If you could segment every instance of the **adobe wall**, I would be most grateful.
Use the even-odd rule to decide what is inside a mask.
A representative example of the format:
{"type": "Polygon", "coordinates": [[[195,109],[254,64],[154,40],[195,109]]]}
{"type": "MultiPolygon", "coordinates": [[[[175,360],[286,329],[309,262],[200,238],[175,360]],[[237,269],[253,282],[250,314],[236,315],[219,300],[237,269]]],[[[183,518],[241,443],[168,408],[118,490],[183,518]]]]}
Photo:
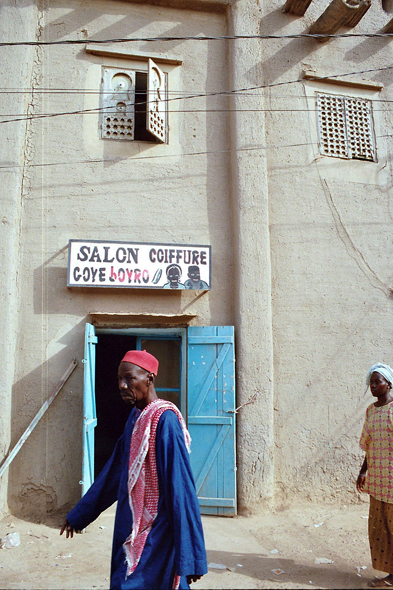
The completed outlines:
{"type": "MultiPolygon", "coordinates": [[[[238,506],[241,513],[255,512],[273,502],[274,490],[273,374],[272,312],[269,219],[268,173],[265,152],[259,148],[265,144],[264,96],[254,88],[261,84],[261,75],[259,42],[251,39],[235,39],[229,43],[231,87],[235,91],[231,98],[231,162],[233,229],[236,256],[234,300],[235,304],[235,329],[237,348],[236,365],[238,406],[245,404],[237,414],[238,492],[238,506]]],[[[261,12],[260,2],[240,1],[233,3],[230,13],[230,35],[239,36],[259,35],[261,12]]]]}
{"type": "MultiPolygon", "coordinates": [[[[336,39],[322,44],[312,39],[285,39],[261,42],[261,58],[267,110],[266,115],[272,281],[274,360],[275,472],[277,501],[291,502],[294,496],[355,499],[354,484],[362,459],[358,443],[366,407],[373,401],[369,391],[364,397],[366,372],[375,361],[392,364],[392,245],[391,160],[388,149],[391,142],[392,115],[389,103],[391,99],[392,69],[383,69],[392,64],[392,44],[388,39],[355,37],[351,39],[336,39]],[[372,162],[320,156],[318,146],[315,91],[368,98],[373,101],[378,161],[372,162]],[[343,79],[360,84],[352,88],[302,80],[306,68],[322,76],[353,74],[343,79]],[[362,87],[361,82],[383,83],[383,90],[362,87]]],[[[303,18],[282,13],[282,1],[263,2],[262,34],[288,35],[306,32],[328,5],[328,0],[311,3],[303,18]]],[[[368,33],[380,31],[390,19],[375,1],[356,29],[340,29],[348,33],[368,33]]]]}
{"type": "MultiPolygon", "coordinates": [[[[18,258],[20,243],[20,231],[22,202],[28,189],[30,178],[25,165],[32,157],[33,146],[28,141],[28,123],[24,115],[27,111],[33,114],[35,107],[35,101],[31,93],[33,82],[34,70],[38,57],[35,48],[17,47],[2,47],[0,51],[2,66],[2,78],[6,83],[7,93],[3,92],[1,98],[3,118],[0,128],[0,144],[2,148],[1,171],[1,238],[0,245],[2,262],[0,271],[1,275],[0,307],[2,311],[0,317],[2,338],[0,344],[1,373],[0,382],[0,457],[4,457],[8,452],[10,443],[12,402],[11,392],[13,387],[15,363],[23,361],[16,348],[15,334],[19,328],[17,324],[17,315],[19,292],[18,284],[19,278],[18,258]],[[14,118],[19,119],[14,122],[6,122],[14,118]]],[[[30,2],[21,2],[17,9],[12,2],[4,1],[0,9],[0,34],[3,42],[15,41],[16,37],[33,42],[39,35],[36,10],[30,2]]],[[[0,479],[0,517],[7,509],[8,471],[0,479]]]]}
{"type": "MultiPolygon", "coordinates": [[[[20,296],[18,309],[16,373],[12,397],[12,421],[11,440],[14,444],[62,375],[74,356],[80,361],[83,357],[84,328],[90,312],[179,314],[185,311],[197,315],[199,325],[225,325],[233,323],[232,291],[234,286],[230,190],[227,146],[229,142],[226,95],[186,99],[183,95],[225,91],[228,85],[226,47],[213,41],[200,43],[192,41],[139,43],[122,47],[127,51],[183,60],[182,66],[168,65],[170,101],[170,138],[168,146],[99,140],[97,113],[52,117],[34,121],[29,128],[29,140],[34,147],[28,170],[31,180],[23,200],[20,265],[20,296]],[[178,293],[131,290],[67,289],[66,280],[68,239],[90,239],[212,245],[214,290],[207,294],[189,291],[178,293]]],[[[77,368],[10,468],[9,497],[11,511],[19,514],[41,515],[80,497],[83,364],[77,368]]],[[[226,35],[226,15],[200,11],[183,11],[155,6],[98,0],[94,5],[72,1],[67,6],[55,1],[41,15],[43,40],[127,37],[226,35]]],[[[48,113],[82,111],[98,108],[102,66],[134,67],[133,60],[87,54],[84,44],[42,47],[39,72],[42,87],[64,89],[58,93],[40,93],[36,112],[48,113]]]]}

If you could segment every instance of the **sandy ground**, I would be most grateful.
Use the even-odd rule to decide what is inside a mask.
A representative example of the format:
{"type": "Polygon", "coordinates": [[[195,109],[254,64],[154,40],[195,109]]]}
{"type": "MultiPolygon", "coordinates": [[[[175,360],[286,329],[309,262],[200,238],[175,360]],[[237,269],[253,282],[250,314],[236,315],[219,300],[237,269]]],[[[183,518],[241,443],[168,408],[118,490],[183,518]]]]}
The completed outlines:
{"type": "MultiPolygon", "coordinates": [[[[349,506],[310,503],[283,511],[259,516],[230,518],[216,517],[203,517],[209,566],[209,573],[192,586],[193,590],[211,589],[308,588],[332,589],[349,588],[364,588],[375,575],[383,575],[371,569],[367,535],[368,502],[349,506]],[[331,563],[316,563],[322,559],[331,563]]],[[[0,550],[0,587],[6,589],[72,589],[109,588],[109,567],[114,510],[114,506],[104,513],[81,534],[67,540],[64,536],[60,537],[58,527],[63,517],[52,518],[47,524],[35,524],[9,516],[0,521],[0,539],[10,532],[19,532],[21,542],[18,547],[0,550]]]]}

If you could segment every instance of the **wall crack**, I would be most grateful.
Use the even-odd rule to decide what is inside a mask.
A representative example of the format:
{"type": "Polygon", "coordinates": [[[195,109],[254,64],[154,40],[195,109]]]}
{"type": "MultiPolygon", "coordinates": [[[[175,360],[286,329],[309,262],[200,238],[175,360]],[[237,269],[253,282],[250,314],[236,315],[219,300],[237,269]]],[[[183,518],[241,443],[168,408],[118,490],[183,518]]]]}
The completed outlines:
{"type": "Polygon", "coordinates": [[[333,199],[330,189],[326,180],[320,178],[327,202],[332,214],[337,232],[346,249],[349,256],[354,260],[361,271],[366,277],[372,286],[382,291],[388,299],[392,293],[392,289],[381,280],[370,266],[360,251],[355,245],[350,236],[342,220],[339,212],[333,199]]]}

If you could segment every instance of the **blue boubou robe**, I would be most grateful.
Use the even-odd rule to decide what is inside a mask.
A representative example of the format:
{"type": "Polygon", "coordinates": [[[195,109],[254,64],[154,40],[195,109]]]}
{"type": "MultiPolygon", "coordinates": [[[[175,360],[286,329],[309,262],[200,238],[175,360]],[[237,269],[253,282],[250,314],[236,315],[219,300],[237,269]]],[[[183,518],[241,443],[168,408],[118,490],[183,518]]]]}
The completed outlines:
{"type": "Polygon", "coordinates": [[[132,431],[140,412],[133,407],[122,436],[118,441],[111,457],[96,480],[85,495],[67,516],[68,522],[77,530],[82,530],[117,500],[117,507],[114,530],[111,567],[111,589],[122,590],[140,589],[168,590],[172,588],[175,572],[181,577],[179,589],[189,588],[186,579],[187,575],[203,575],[207,573],[207,562],[199,507],[188,455],[181,426],[175,413],[169,410],[164,412],[158,422],[156,437],[156,453],[159,488],[158,513],[148,536],[138,565],[133,573],[126,578],[126,566],[123,544],[132,530],[132,514],[129,504],[127,483],[130,446],[132,431]]]}

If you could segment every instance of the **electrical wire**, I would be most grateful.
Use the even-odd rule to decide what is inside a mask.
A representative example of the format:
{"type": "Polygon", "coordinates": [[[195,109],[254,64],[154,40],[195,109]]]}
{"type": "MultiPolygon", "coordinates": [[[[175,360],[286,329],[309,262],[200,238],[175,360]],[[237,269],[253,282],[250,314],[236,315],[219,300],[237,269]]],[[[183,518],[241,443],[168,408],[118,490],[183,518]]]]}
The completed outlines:
{"type": "MultiPolygon", "coordinates": [[[[316,147],[319,144],[315,142],[303,142],[301,143],[278,145],[257,146],[238,148],[229,148],[222,150],[203,151],[172,154],[161,154],[138,156],[130,156],[126,159],[134,161],[143,160],[161,159],[181,157],[227,154],[241,152],[251,152],[278,149],[286,149],[291,148],[312,146],[316,147]]],[[[29,167],[27,168],[40,168],[56,166],[83,164],[106,163],[120,163],[124,162],[124,157],[118,157],[120,158],[104,159],[104,158],[65,162],[66,161],[35,164],[16,164],[0,165],[0,170],[29,167]]],[[[376,135],[376,139],[393,137],[393,134],[376,135]]],[[[369,161],[360,159],[357,161],[369,161]]]]}
{"type": "MultiPolygon", "coordinates": [[[[248,152],[279,148],[279,149],[305,146],[310,145],[317,145],[313,143],[299,143],[286,146],[259,146],[247,148],[243,148],[219,150],[193,152],[178,154],[167,154],[143,156],[138,156],[132,157],[132,161],[139,160],[163,159],[177,157],[180,155],[183,157],[192,156],[227,154],[234,152],[248,152]]],[[[67,162],[58,162],[34,164],[28,164],[27,168],[37,168],[57,166],[67,165],[101,163],[120,163],[124,158],[120,158],[118,159],[95,159],[67,162]]],[[[10,165],[0,166],[0,170],[5,169],[20,168],[24,167],[24,165],[16,164],[10,165]]]]}
{"type": "MultiPolygon", "coordinates": [[[[248,87],[237,89],[221,91],[214,91],[206,93],[183,94],[185,95],[166,99],[167,101],[203,97],[220,95],[229,96],[233,94],[246,92],[253,90],[259,90],[267,88],[271,88],[284,85],[303,82],[307,79],[301,79],[297,78],[292,80],[248,87]]],[[[391,66],[387,66],[354,71],[327,75],[324,76],[308,77],[307,81],[323,82],[325,80],[369,73],[388,71],[393,69],[393,65],[391,66]]],[[[23,93],[27,92],[32,93],[45,93],[47,92],[62,93],[68,90],[74,93],[74,89],[38,89],[33,88],[20,91],[16,89],[11,90],[7,89],[0,90],[0,93],[23,93]]],[[[86,91],[85,89],[75,89],[75,92],[91,93],[91,90],[86,91]]],[[[94,91],[94,93],[100,93],[99,89],[94,91]]],[[[107,93],[113,93],[113,89],[107,93]]],[[[173,93],[177,91],[172,91],[173,93]]]]}
{"type": "MultiPolygon", "coordinates": [[[[213,108],[209,109],[190,109],[168,110],[166,112],[171,115],[180,114],[192,114],[231,113],[307,113],[319,112],[317,108],[230,108],[213,108]]],[[[49,113],[38,113],[27,118],[24,113],[18,114],[2,114],[0,117],[18,117],[18,118],[0,121],[0,124],[5,123],[39,119],[79,114],[90,114],[94,115],[103,113],[110,114],[108,107],[97,108],[77,111],[49,113]]],[[[373,108],[373,113],[388,113],[393,112],[392,108],[382,109],[377,109],[373,108]]],[[[138,110],[139,115],[146,115],[147,110],[138,110]]],[[[393,100],[384,102],[392,103],[393,100]]]]}
{"type": "MultiPolygon", "coordinates": [[[[262,90],[275,87],[303,82],[306,80],[297,78],[292,80],[274,83],[231,90],[192,94],[167,98],[162,101],[167,103],[178,100],[182,100],[198,98],[205,98],[215,96],[230,96],[238,94],[242,96],[242,93],[254,90],[262,90]]],[[[96,108],[92,109],[81,109],[73,111],[21,116],[16,118],[0,121],[0,124],[25,121],[46,118],[68,115],[73,115],[89,113],[96,113],[109,108],[105,109],[96,108]]],[[[321,77],[316,77],[315,80],[308,78],[307,81],[311,81],[322,82],[327,79],[338,78],[367,73],[385,71],[393,69],[393,66],[383,66],[385,67],[361,70],[337,74],[332,74],[321,77]]],[[[253,94],[250,96],[258,96],[253,94]]],[[[33,88],[32,93],[35,92],[33,88]]]]}
{"type": "Polygon", "coordinates": [[[241,35],[209,36],[172,36],[150,37],[117,38],[107,39],[70,39],[50,41],[20,41],[0,42],[0,47],[25,46],[45,46],[68,45],[76,45],[92,43],[97,44],[110,44],[141,42],[156,42],[191,41],[206,41],[249,40],[269,40],[292,39],[311,38],[315,39],[336,38],[340,39],[351,38],[391,38],[393,33],[382,32],[364,33],[344,33],[326,34],[304,33],[291,34],[241,35]]]}
{"type": "MultiPolygon", "coordinates": [[[[166,99],[168,103],[174,100],[181,100],[199,98],[205,98],[213,96],[230,96],[237,95],[241,97],[250,96],[257,98],[258,94],[252,93],[248,95],[244,94],[255,90],[263,90],[275,87],[297,83],[304,82],[304,78],[292,80],[231,90],[192,94],[187,94],[166,99]]],[[[73,111],[40,114],[23,116],[9,115],[17,118],[1,121],[0,123],[6,123],[61,116],[85,114],[96,114],[103,110],[107,111],[108,109],[95,108],[93,109],[81,109],[73,111]]],[[[222,150],[177,154],[184,156],[195,156],[225,153],[230,153],[234,151],[246,151],[251,152],[256,150],[279,149],[298,147],[310,145],[317,145],[313,142],[276,146],[260,146],[254,147],[222,150]]],[[[393,69],[393,65],[384,67],[336,74],[332,74],[322,77],[315,78],[315,82],[322,82],[326,79],[339,78],[360,74],[385,71],[393,69]]],[[[115,162],[119,160],[108,159],[110,160],[100,159],[96,160],[86,160],[78,162],[59,162],[35,164],[28,164],[29,167],[40,167],[73,164],[115,162]]],[[[193,110],[177,110],[172,112],[249,112],[258,112],[257,109],[197,109],[193,110]]],[[[133,157],[132,160],[140,160],[171,157],[176,157],[176,154],[165,154],[157,155],[133,157]]],[[[313,109],[259,109],[263,112],[288,112],[313,111],[313,109]]],[[[29,92],[36,93],[48,91],[57,93],[65,89],[34,89],[29,92]]],[[[7,169],[15,167],[22,167],[22,165],[7,165],[5,166],[0,166],[0,169],[7,169]]],[[[372,103],[377,101],[389,103],[393,101],[385,100],[373,99],[372,103]]],[[[1,93],[10,93],[10,91],[3,89],[1,93]]],[[[76,90],[86,94],[86,90],[80,89],[76,90]]],[[[304,99],[305,97],[291,97],[289,98],[304,99]]],[[[12,93],[25,91],[14,90],[13,89],[12,93]]],[[[391,135],[385,135],[377,137],[391,137],[391,135]]],[[[70,90],[75,93],[75,88],[70,90]]],[[[309,79],[306,81],[313,81],[309,79]]]]}

